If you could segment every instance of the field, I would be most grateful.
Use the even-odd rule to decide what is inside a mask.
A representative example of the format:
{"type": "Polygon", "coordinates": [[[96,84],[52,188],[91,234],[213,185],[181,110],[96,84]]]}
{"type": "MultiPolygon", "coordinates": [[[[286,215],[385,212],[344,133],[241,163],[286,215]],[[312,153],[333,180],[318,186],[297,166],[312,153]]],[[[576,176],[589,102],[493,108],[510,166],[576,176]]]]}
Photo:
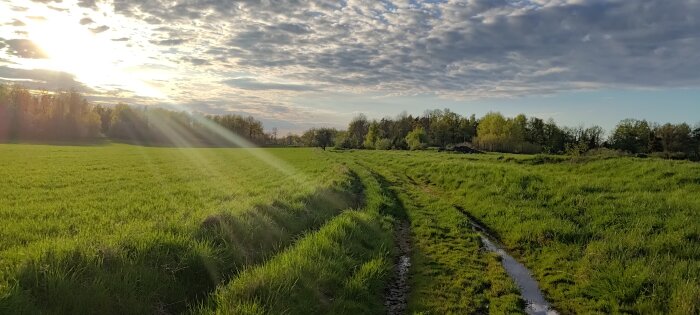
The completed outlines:
{"type": "Polygon", "coordinates": [[[463,155],[434,152],[378,151],[325,151],[304,148],[254,149],[164,148],[111,144],[88,146],[0,145],[0,314],[311,314],[386,314],[386,289],[397,282],[395,264],[403,254],[410,256],[406,291],[406,312],[429,314],[458,313],[523,313],[524,302],[496,256],[483,249],[479,236],[469,225],[469,218],[486,226],[514,256],[531,270],[545,296],[560,313],[696,314],[700,306],[700,163],[651,159],[584,157],[572,158],[537,155],[463,155]],[[408,253],[401,249],[401,242],[411,247],[408,253]]]}

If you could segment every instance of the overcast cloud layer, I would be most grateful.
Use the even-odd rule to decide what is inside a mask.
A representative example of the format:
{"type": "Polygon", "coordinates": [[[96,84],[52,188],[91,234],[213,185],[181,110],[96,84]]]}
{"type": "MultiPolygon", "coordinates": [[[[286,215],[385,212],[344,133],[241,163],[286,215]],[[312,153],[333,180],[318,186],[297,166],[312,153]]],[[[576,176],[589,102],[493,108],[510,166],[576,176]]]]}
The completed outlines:
{"type": "MultiPolygon", "coordinates": [[[[36,80],[47,73],[45,69],[28,69],[22,60],[42,58],[46,55],[33,44],[25,28],[40,16],[31,16],[32,6],[51,6],[57,14],[72,14],[76,24],[101,37],[144,54],[140,64],[128,66],[154,70],[166,76],[147,77],[142,80],[163,93],[162,98],[146,98],[124,86],[92,86],[87,82],[75,82],[96,94],[115,95],[149,103],[173,103],[211,112],[233,111],[259,115],[263,118],[313,124],[335,114],[304,107],[291,99],[339,95],[411,95],[430,94],[453,99],[531,95],[583,89],[618,88],[700,87],[700,0],[491,0],[433,1],[294,1],[161,0],[69,1],[11,1],[7,12],[0,14],[3,31],[0,35],[0,78],[36,80]]],[[[69,73],[41,81],[47,88],[62,87],[76,78],[69,73]]]]}

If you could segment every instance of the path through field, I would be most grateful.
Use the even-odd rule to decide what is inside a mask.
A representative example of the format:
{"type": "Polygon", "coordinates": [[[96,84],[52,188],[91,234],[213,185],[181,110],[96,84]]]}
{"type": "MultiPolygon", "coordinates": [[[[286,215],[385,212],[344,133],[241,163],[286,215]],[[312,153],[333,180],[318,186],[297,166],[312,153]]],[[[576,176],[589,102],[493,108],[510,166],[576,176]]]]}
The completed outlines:
{"type": "Polygon", "coordinates": [[[404,314],[406,310],[408,295],[410,287],[408,282],[409,270],[411,265],[410,258],[410,223],[403,221],[397,224],[395,235],[395,241],[399,256],[397,260],[394,272],[394,276],[390,283],[386,293],[386,305],[388,314],[395,315],[404,314]]]}

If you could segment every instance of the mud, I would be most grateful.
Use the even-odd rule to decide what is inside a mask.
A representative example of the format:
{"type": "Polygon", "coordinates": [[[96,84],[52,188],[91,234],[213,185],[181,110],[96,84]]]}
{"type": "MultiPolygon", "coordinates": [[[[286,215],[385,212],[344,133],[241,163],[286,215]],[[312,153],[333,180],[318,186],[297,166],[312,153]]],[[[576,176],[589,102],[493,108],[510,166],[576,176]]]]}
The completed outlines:
{"type": "Polygon", "coordinates": [[[387,309],[387,313],[391,315],[398,315],[405,314],[407,305],[407,301],[409,289],[408,277],[411,264],[410,259],[410,223],[403,221],[397,224],[395,235],[395,242],[397,246],[398,256],[394,270],[394,274],[385,294],[385,305],[387,309]]]}

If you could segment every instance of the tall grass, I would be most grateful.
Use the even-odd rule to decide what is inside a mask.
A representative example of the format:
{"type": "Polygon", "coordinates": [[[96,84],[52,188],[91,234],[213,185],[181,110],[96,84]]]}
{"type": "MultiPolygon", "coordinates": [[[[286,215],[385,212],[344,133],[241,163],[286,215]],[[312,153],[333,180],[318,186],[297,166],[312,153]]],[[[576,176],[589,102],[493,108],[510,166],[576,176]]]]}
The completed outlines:
{"type": "Polygon", "coordinates": [[[412,153],[393,152],[364,152],[354,157],[372,162],[377,167],[399,174],[405,174],[420,185],[440,192],[450,202],[460,205],[498,234],[506,245],[534,272],[543,290],[551,299],[557,309],[564,313],[658,313],[691,314],[700,311],[700,197],[700,164],[689,162],[628,158],[582,158],[569,160],[544,156],[486,155],[473,156],[440,154],[427,152],[412,153]]]}
{"type": "Polygon", "coordinates": [[[275,168],[264,164],[243,150],[147,148],[121,145],[97,147],[67,147],[2,145],[0,157],[3,175],[0,232],[0,313],[112,314],[165,312],[176,313],[205,298],[216,286],[247,266],[263,262],[293,242],[295,238],[322,225],[344,209],[359,206],[362,194],[361,182],[347,168],[309,150],[285,150],[279,158],[295,166],[312,181],[301,183],[290,179],[275,168]]]}

